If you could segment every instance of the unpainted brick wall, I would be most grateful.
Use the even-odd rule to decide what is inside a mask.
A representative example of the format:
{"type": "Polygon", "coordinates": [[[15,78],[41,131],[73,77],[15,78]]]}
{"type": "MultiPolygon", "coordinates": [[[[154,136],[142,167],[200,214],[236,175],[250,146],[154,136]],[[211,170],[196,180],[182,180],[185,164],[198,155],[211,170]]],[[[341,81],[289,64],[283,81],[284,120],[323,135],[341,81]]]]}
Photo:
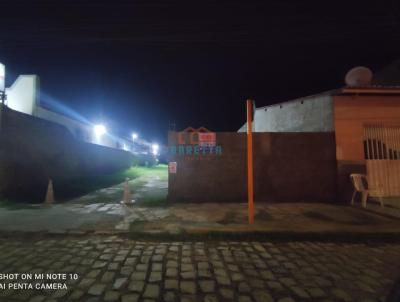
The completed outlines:
{"type": "MultiPolygon", "coordinates": [[[[336,173],[335,138],[333,133],[254,133],[254,177],[255,201],[262,202],[309,202],[331,202],[335,199],[336,173]]],[[[222,146],[222,155],[170,156],[170,161],[177,162],[177,174],[169,174],[169,188],[168,197],[170,201],[187,202],[245,202],[247,198],[247,155],[246,134],[233,132],[217,132],[217,144],[222,146]]],[[[169,132],[169,146],[177,145],[177,132],[169,132]]]]}

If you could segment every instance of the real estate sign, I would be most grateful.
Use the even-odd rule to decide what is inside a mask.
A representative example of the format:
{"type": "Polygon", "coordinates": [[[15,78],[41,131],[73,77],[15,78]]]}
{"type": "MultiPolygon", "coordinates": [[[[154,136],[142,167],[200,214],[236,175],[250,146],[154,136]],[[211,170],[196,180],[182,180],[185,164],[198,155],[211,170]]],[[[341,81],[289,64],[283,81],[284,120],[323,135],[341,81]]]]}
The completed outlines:
{"type": "Polygon", "coordinates": [[[207,132],[205,133],[198,133],[198,136],[199,146],[205,147],[208,146],[216,146],[216,133],[214,132],[207,132]]]}
{"type": "Polygon", "coordinates": [[[172,174],[176,174],[177,172],[177,162],[169,162],[169,173],[172,174]]]}

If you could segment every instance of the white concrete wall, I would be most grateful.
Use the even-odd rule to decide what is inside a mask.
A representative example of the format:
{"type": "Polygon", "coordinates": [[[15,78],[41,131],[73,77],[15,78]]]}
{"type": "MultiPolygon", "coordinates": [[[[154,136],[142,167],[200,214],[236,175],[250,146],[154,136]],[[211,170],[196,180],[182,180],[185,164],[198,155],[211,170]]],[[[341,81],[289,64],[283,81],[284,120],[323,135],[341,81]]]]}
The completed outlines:
{"type": "MultiPolygon", "coordinates": [[[[39,97],[39,78],[35,75],[20,75],[10,88],[6,89],[8,107],[14,110],[56,123],[66,127],[77,139],[90,143],[97,144],[113,148],[129,151],[135,150],[132,140],[118,137],[111,134],[105,134],[99,138],[94,135],[93,125],[83,123],[47,109],[40,106],[39,97]]],[[[140,140],[136,142],[142,145],[144,141],[140,140]]]]}
{"type": "Polygon", "coordinates": [[[85,124],[69,118],[44,108],[40,106],[37,106],[35,116],[64,126],[77,138],[88,142],[92,142],[92,130],[90,126],[85,124]]]}
{"type": "Polygon", "coordinates": [[[108,133],[105,134],[98,138],[94,133],[92,125],[85,124],[69,118],[44,108],[40,106],[37,106],[36,112],[35,116],[65,126],[71,133],[77,139],[82,140],[86,142],[124,150],[131,151],[134,142],[121,138],[108,133]]]}
{"type": "Polygon", "coordinates": [[[34,115],[38,99],[39,93],[39,78],[35,75],[20,75],[16,80],[10,88],[6,88],[7,102],[8,107],[14,110],[27,114],[34,115]]]}
{"type": "MultiPolygon", "coordinates": [[[[329,132],[334,131],[333,120],[333,105],[332,96],[329,94],[321,94],[319,95],[311,96],[269,106],[258,108],[255,113],[254,122],[254,132],[329,132]]],[[[247,132],[247,122],[237,131],[240,132],[247,132]]]]}

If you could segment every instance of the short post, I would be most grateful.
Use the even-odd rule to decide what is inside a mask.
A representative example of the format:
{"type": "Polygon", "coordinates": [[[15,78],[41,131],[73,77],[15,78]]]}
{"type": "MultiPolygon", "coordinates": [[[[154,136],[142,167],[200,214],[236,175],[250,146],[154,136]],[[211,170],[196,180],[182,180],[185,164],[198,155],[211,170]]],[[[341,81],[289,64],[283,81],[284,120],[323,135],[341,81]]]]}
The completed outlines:
{"type": "Polygon", "coordinates": [[[46,195],[44,203],[46,204],[50,204],[54,203],[54,195],[53,184],[51,179],[49,179],[46,195]]]}
{"type": "Polygon", "coordinates": [[[253,113],[254,115],[253,108],[253,101],[249,99],[247,101],[247,179],[248,185],[247,183],[248,189],[248,220],[249,224],[254,224],[254,194],[253,171],[253,138],[252,131],[253,113]]]}
{"type": "Polygon", "coordinates": [[[124,186],[124,190],[122,203],[125,204],[130,204],[134,203],[134,199],[133,201],[132,198],[129,183],[129,178],[126,178],[125,181],[124,186]]]}

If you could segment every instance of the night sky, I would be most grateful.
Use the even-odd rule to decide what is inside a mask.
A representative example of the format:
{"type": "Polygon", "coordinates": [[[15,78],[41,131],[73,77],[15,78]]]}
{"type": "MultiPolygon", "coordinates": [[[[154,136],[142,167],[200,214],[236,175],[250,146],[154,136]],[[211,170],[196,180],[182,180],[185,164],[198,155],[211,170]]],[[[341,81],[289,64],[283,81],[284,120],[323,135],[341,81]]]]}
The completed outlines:
{"type": "Polygon", "coordinates": [[[20,73],[40,75],[42,95],[53,104],[61,103],[93,122],[104,121],[116,132],[125,136],[134,130],[147,140],[165,142],[169,122],[176,122],[176,129],[204,126],[216,131],[235,131],[245,122],[245,98],[255,98],[258,107],[341,87],[347,70],[354,66],[365,65],[376,71],[400,57],[400,5],[399,1],[261,1],[201,1],[189,0],[182,2],[164,0],[88,1],[63,0],[39,1],[1,0],[0,5],[0,61],[6,65],[9,86],[20,73]]]}

